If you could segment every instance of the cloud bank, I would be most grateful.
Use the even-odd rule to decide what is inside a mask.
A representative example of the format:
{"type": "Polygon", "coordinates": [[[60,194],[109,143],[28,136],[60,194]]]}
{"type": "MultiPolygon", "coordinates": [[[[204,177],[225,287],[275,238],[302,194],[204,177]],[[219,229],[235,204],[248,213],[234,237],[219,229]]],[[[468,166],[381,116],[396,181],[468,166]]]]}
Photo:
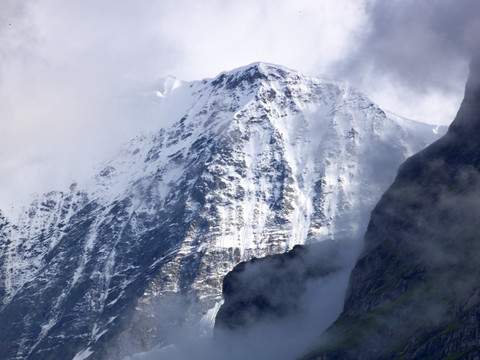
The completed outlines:
{"type": "Polygon", "coordinates": [[[308,73],[324,67],[333,59],[339,59],[349,51],[352,38],[366,20],[362,1],[339,0],[334,3],[306,1],[238,1],[226,2],[217,0],[197,1],[92,1],[32,0],[23,2],[4,0],[0,17],[0,120],[0,169],[3,175],[0,184],[0,209],[10,200],[15,201],[33,191],[43,191],[66,186],[71,179],[81,177],[91,172],[91,164],[106,156],[141,128],[145,110],[136,97],[146,88],[156,87],[158,78],[170,74],[185,80],[213,77],[222,71],[260,60],[282,64],[308,73]]]}
{"type": "Polygon", "coordinates": [[[453,118],[463,95],[463,88],[468,70],[469,50],[477,44],[479,4],[473,0],[408,1],[346,0],[327,1],[293,0],[196,1],[192,0],[101,1],[29,0],[25,1],[3,0],[0,18],[0,168],[3,175],[0,181],[0,208],[33,191],[46,191],[64,186],[72,179],[87,176],[93,163],[106,156],[150,121],[161,124],[162,118],[145,119],[145,103],[137,99],[144,89],[158,86],[160,76],[172,75],[187,81],[214,76],[221,72],[256,61],[277,63],[311,75],[347,81],[364,92],[383,107],[405,116],[432,123],[449,123],[453,118]]]}
{"type": "Polygon", "coordinates": [[[468,75],[468,65],[471,56],[480,46],[480,2],[473,0],[446,0],[406,1],[372,1],[367,7],[370,29],[362,40],[362,44],[348,56],[336,64],[333,71],[340,77],[348,79],[364,90],[384,107],[390,108],[401,115],[422,120],[426,122],[448,124],[452,121],[462,99],[465,82],[468,75]]]}

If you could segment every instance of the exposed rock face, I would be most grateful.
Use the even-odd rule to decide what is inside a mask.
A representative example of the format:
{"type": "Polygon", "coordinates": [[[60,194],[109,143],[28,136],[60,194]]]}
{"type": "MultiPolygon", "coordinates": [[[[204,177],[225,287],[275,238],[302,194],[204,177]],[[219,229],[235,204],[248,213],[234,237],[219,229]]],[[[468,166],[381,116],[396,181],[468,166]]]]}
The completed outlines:
{"type": "Polygon", "coordinates": [[[217,315],[215,323],[215,331],[211,346],[205,359],[223,359],[227,357],[234,359],[256,358],[261,359],[271,358],[288,360],[297,358],[303,354],[307,346],[312,344],[318,337],[317,331],[325,330],[338,316],[342,308],[347,284],[352,265],[359,252],[351,241],[339,240],[306,245],[297,245],[290,251],[284,254],[273,255],[240,263],[224,278],[223,293],[225,301],[217,315]]]}
{"type": "Polygon", "coordinates": [[[365,239],[365,248],[351,275],[350,284],[342,315],[326,333],[323,347],[305,358],[312,359],[444,359],[478,359],[480,355],[480,219],[480,63],[476,58],[471,65],[471,72],[466,88],[465,97],[457,116],[444,137],[408,160],[402,165],[394,183],[383,196],[373,212],[365,239]]]}
{"type": "Polygon", "coordinates": [[[222,279],[237,263],[253,258],[288,251],[298,244],[344,237],[355,238],[364,231],[367,216],[379,196],[391,181],[396,168],[405,158],[439,137],[442,129],[388,115],[366,97],[343,84],[307,77],[282,67],[260,63],[222,74],[215,79],[172,85],[162,89],[158,112],[163,115],[158,128],[135,138],[87,184],[75,184],[65,191],[55,191],[38,197],[28,208],[19,210],[15,216],[0,219],[0,324],[9,324],[0,328],[0,357],[6,359],[116,359],[157,345],[174,342],[178,327],[208,329],[220,304],[222,279]]]}
{"type": "Polygon", "coordinates": [[[292,250],[284,254],[273,255],[259,259],[255,258],[247,262],[242,262],[226,275],[223,282],[223,296],[225,301],[217,315],[214,328],[218,331],[245,329],[260,323],[271,322],[290,316],[294,316],[302,310],[301,300],[306,291],[307,283],[315,279],[330,276],[341,271],[345,271],[348,263],[345,258],[349,249],[343,243],[335,241],[325,241],[308,247],[299,245],[295,246],[292,250]]]}

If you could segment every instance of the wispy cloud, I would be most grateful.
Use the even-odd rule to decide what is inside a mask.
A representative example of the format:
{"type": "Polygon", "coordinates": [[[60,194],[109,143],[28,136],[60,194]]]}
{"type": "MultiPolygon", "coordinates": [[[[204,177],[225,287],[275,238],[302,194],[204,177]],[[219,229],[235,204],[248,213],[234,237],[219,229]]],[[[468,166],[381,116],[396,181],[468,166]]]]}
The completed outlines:
{"type": "Polygon", "coordinates": [[[427,122],[448,124],[453,118],[463,96],[463,89],[468,73],[468,64],[472,51],[480,47],[480,19],[478,15],[480,11],[480,2],[472,0],[409,1],[376,1],[369,4],[370,29],[357,49],[338,63],[334,70],[341,76],[355,82],[377,101],[404,116],[416,118],[427,122]]]}

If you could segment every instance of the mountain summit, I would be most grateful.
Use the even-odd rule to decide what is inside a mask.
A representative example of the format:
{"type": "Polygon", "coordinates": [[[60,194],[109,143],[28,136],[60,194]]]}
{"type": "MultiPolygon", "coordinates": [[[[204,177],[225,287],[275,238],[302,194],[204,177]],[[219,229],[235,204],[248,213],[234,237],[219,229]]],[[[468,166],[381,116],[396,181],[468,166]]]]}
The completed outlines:
{"type": "Polygon", "coordinates": [[[295,245],[326,240],[361,239],[370,210],[393,178],[397,167],[404,159],[433,141],[444,131],[440,128],[417,123],[387,114],[365,96],[345,84],[308,77],[280,66],[257,63],[209,79],[188,83],[171,81],[156,92],[154,110],[159,112],[158,127],[135,137],[86,184],[72,184],[69,189],[38,195],[28,208],[17,209],[13,218],[0,217],[0,323],[9,325],[0,328],[0,357],[6,359],[115,359],[159,345],[177,341],[180,329],[191,328],[200,332],[209,331],[222,300],[221,287],[223,278],[238,262],[291,250],[295,245]]]}

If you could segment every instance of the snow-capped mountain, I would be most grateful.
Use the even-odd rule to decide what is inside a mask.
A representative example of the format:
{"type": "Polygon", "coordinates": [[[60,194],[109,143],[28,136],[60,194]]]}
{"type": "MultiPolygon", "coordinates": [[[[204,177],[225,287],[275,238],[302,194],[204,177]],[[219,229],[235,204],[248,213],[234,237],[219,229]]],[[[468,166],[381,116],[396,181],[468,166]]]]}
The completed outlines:
{"type": "Polygon", "coordinates": [[[414,122],[386,113],[365,96],[345,84],[306,76],[282,67],[263,63],[256,63],[206,80],[187,83],[169,79],[150,95],[156,99],[154,110],[158,112],[158,127],[134,138],[87,183],[74,183],[65,191],[54,191],[37,197],[28,208],[17,210],[12,218],[0,217],[0,323],[9,325],[0,328],[0,357],[8,359],[114,359],[161,344],[175,342],[180,328],[210,329],[221,301],[222,278],[240,261],[286,251],[298,244],[343,238],[361,238],[373,206],[393,179],[399,163],[442,135],[447,129],[414,122]]]}

